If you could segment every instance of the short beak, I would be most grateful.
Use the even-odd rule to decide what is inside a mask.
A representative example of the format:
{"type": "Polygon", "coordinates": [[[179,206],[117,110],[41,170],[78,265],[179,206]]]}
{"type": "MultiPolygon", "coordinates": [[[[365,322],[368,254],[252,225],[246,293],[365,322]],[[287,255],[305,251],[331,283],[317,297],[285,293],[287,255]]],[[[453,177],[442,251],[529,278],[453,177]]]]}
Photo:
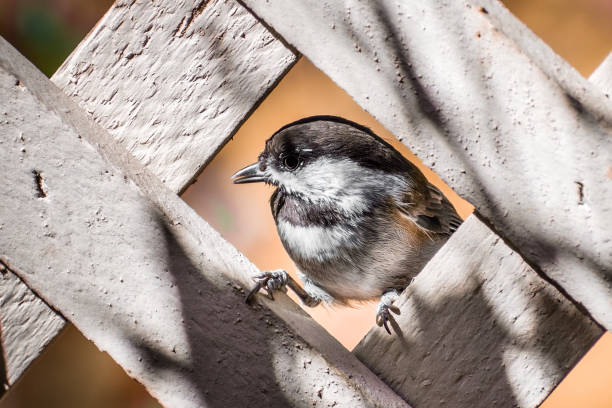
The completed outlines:
{"type": "Polygon", "coordinates": [[[239,184],[259,182],[264,182],[265,178],[264,174],[259,168],[259,161],[238,171],[231,177],[234,184],[239,184]]]}

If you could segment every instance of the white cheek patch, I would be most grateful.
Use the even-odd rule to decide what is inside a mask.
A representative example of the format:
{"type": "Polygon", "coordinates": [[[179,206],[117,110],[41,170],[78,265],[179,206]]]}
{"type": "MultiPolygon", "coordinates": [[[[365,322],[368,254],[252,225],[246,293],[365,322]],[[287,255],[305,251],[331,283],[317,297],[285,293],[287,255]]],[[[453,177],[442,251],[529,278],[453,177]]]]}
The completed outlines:
{"type": "Polygon", "coordinates": [[[340,226],[329,227],[315,226],[300,226],[294,225],[287,221],[279,220],[277,226],[280,238],[295,254],[304,259],[323,261],[337,256],[340,249],[355,246],[351,239],[351,232],[340,226]]]}
{"type": "Polygon", "coordinates": [[[270,179],[275,181],[278,185],[283,187],[287,192],[296,192],[301,193],[303,187],[296,176],[296,173],[288,172],[276,171],[269,163],[266,170],[266,174],[270,179]]]}
{"type": "Polygon", "coordinates": [[[363,196],[368,190],[385,188],[380,172],[365,168],[348,159],[334,159],[327,157],[321,157],[293,172],[277,171],[269,164],[267,172],[270,178],[276,181],[289,193],[296,193],[313,202],[323,202],[336,206],[346,214],[357,214],[367,209],[367,204],[363,196]]]}

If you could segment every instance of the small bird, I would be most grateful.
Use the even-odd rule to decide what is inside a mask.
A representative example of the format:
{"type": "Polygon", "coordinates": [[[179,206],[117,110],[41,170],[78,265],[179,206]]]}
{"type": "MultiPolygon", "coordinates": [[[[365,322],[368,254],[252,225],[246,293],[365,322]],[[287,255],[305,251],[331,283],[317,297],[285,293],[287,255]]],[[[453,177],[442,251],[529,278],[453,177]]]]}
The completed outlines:
{"type": "Polygon", "coordinates": [[[351,301],[365,301],[379,298],[375,322],[391,333],[388,326],[390,312],[400,313],[393,302],[462,222],[453,206],[438,188],[429,183],[421,172],[389,144],[366,127],[342,118],[333,116],[313,116],[285,125],[268,139],[258,161],[236,172],[232,177],[234,184],[263,182],[277,187],[270,198],[271,211],[282,243],[298,269],[298,275],[303,282],[303,288],[283,270],[266,271],[254,276],[256,284],[247,297],[247,302],[263,287],[273,300],[273,292],[291,287],[305,305],[313,307],[321,303],[347,304],[351,301]]]}

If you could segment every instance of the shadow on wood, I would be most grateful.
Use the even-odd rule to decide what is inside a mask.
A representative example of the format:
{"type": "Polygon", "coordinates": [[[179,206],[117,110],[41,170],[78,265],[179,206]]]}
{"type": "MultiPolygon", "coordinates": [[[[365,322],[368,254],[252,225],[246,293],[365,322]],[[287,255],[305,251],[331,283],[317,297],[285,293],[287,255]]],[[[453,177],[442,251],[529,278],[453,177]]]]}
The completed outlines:
{"type": "Polygon", "coordinates": [[[415,407],[484,407],[499,406],[536,407],[545,398],[602,334],[603,330],[578,310],[551,285],[542,279],[476,217],[472,214],[406,290],[398,301],[401,311],[392,327],[401,333],[389,336],[381,328],[374,328],[353,351],[359,358],[415,407]]]}
{"type": "MultiPolygon", "coordinates": [[[[192,382],[191,389],[198,393],[196,400],[203,406],[212,407],[244,406],[263,407],[280,407],[295,406],[295,401],[286,400],[287,388],[294,386],[289,382],[282,385],[273,362],[278,358],[270,347],[271,342],[280,347],[283,343],[288,352],[299,353],[302,345],[279,320],[272,317],[270,311],[261,306],[248,307],[244,301],[244,290],[228,280],[226,288],[220,288],[208,280],[197,268],[169,229],[165,225],[164,220],[160,219],[159,226],[165,237],[168,271],[178,291],[181,307],[180,312],[186,343],[169,350],[161,345],[151,341],[150,336],[139,334],[137,329],[126,327],[124,335],[142,354],[143,364],[153,372],[165,372],[182,371],[188,373],[186,377],[192,382]],[[275,331],[259,329],[261,325],[274,326],[275,331]]],[[[208,271],[221,277],[225,271],[208,271]]]]}

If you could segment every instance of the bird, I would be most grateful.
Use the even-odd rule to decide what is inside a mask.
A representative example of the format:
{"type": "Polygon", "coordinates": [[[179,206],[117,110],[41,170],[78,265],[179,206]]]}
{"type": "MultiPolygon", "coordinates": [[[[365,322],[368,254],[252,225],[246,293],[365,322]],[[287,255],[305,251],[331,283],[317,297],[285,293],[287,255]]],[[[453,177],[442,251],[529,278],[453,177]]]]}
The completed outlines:
{"type": "Polygon", "coordinates": [[[324,115],[307,117],[283,126],[268,139],[256,162],[237,171],[231,178],[235,184],[262,182],[275,187],[270,199],[270,207],[280,240],[296,266],[302,286],[282,269],[261,272],[253,277],[255,284],[246,297],[247,303],[263,288],[273,300],[273,291],[292,289],[306,306],[313,307],[322,304],[348,305],[356,301],[378,300],[375,322],[390,334],[391,313],[400,314],[399,308],[394,303],[402,292],[462,222],[454,207],[439,189],[430,183],[419,169],[387,142],[367,127],[341,117],[324,115]]]}

